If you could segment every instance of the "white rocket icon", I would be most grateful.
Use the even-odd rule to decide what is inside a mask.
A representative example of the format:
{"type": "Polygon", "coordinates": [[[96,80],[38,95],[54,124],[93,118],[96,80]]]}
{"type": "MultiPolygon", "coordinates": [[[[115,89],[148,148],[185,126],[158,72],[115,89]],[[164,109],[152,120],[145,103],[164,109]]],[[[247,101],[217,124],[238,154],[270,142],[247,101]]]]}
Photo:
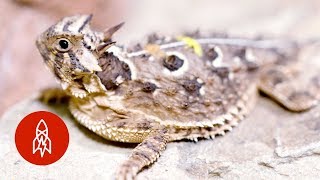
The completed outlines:
{"type": "Polygon", "coordinates": [[[33,141],[33,154],[34,154],[38,151],[40,152],[41,158],[44,156],[45,151],[47,151],[50,155],[51,153],[51,141],[48,135],[48,127],[44,120],[42,118],[37,125],[36,130],[36,135],[33,141]]]}

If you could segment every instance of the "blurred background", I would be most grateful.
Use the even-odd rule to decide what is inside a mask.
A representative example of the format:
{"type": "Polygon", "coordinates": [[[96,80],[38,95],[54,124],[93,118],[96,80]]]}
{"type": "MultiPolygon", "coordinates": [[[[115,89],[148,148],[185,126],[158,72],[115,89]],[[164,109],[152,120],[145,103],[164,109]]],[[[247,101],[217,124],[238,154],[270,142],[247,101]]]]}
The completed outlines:
{"type": "Polygon", "coordinates": [[[114,38],[121,44],[129,45],[140,40],[152,32],[160,32],[164,34],[179,34],[179,32],[194,30],[225,32],[242,36],[268,35],[274,37],[288,37],[298,39],[318,37],[320,28],[320,0],[268,0],[264,1],[250,0],[227,0],[223,1],[215,0],[163,0],[159,1],[153,0],[138,0],[134,1],[126,0],[79,0],[75,1],[45,0],[1,0],[0,5],[0,98],[0,116],[8,107],[43,88],[57,85],[52,74],[47,71],[37,50],[34,43],[37,36],[51,25],[64,16],[80,13],[90,13],[95,14],[92,23],[95,29],[102,30],[125,20],[126,24],[114,38]]]}

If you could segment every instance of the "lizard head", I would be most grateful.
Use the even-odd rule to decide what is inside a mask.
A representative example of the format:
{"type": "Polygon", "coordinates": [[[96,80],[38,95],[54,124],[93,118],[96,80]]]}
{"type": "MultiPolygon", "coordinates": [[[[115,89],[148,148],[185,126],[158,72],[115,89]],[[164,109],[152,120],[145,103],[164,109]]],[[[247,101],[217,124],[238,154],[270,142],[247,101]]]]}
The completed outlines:
{"type": "Polygon", "coordinates": [[[86,75],[101,71],[101,68],[98,64],[98,59],[101,53],[114,44],[111,40],[112,34],[120,28],[123,23],[117,26],[115,26],[103,32],[98,32],[91,30],[89,23],[92,18],[92,15],[76,15],[74,16],[66,17],[48,29],[37,38],[36,45],[46,64],[49,68],[56,76],[59,80],[66,82],[71,82],[86,75]]]}

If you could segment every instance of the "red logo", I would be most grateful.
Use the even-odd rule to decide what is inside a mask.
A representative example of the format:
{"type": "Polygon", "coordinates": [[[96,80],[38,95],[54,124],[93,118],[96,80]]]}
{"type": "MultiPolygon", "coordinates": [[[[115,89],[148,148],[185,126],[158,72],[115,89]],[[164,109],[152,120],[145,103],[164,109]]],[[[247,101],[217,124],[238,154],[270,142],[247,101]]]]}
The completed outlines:
{"type": "Polygon", "coordinates": [[[39,112],[34,112],[26,116],[19,124],[16,130],[15,137],[15,141],[17,149],[20,154],[24,159],[33,164],[38,165],[46,165],[54,163],[62,157],[66,151],[69,143],[69,135],[68,130],[63,120],[56,115],[50,112],[42,111],[37,111],[39,112]]]}

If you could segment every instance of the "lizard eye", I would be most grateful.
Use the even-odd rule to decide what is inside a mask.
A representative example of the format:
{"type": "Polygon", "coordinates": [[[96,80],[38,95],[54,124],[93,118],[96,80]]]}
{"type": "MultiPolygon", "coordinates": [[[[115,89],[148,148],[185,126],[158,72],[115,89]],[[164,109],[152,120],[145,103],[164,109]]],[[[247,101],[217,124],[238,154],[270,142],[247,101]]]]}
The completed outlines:
{"type": "Polygon", "coordinates": [[[56,46],[55,46],[58,51],[63,52],[69,51],[72,47],[72,46],[71,42],[67,39],[63,38],[59,39],[56,41],[56,46]]]}

